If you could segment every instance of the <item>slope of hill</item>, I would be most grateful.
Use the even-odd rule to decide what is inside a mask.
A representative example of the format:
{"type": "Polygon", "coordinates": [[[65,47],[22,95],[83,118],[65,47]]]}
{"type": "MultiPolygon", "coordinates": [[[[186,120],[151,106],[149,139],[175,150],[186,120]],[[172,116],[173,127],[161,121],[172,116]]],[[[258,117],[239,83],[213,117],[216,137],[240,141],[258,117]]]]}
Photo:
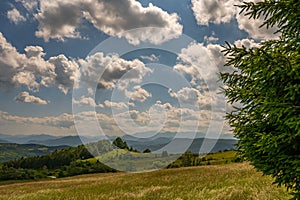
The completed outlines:
{"type": "Polygon", "coordinates": [[[10,160],[14,160],[23,157],[28,157],[42,155],[48,154],[54,151],[54,150],[61,149],[66,147],[68,146],[56,146],[50,147],[42,145],[30,144],[17,144],[5,143],[1,143],[0,146],[0,163],[5,162],[10,160]]]}
{"type": "Polygon", "coordinates": [[[107,199],[118,200],[135,199],[139,200],[152,199],[195,200],[193,199],[206,200],[214,200],[218,199],[229,200],[246,200],[250,199],[269,200],[277,199],[284,200],[291,198],[285,188],[272,185],[273,179],[268,176],[263,176],[247,163],[232,164],[213,166],[206,166],[186,168],[162,170],[145,173],[116,173],[84,175],[69,178],[53,180],[25,183],[19,183],[4,185],[0,186],[0,199],[29,199],[33,200],[44,199],[107,199]]]}

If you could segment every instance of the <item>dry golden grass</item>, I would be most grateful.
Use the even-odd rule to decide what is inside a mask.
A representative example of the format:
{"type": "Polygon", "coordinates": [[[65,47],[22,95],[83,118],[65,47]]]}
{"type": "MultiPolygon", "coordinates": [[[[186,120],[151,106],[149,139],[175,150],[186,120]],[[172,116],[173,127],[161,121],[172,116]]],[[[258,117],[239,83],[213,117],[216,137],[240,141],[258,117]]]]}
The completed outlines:
{"type": "Polygon", "coordinates": [[[19,183],[3,185],[0,186],[0,199],[26,199],[30,200],[41,199],[63,199],[67,200],[84,199],[102,199],[106,200],[139,199],[165,199],[176,200],[201,199],[205,200],[209,199],[218,200],[222,199],[243,200],[243,199],[264,200],[288,199],[290,197],[284,188],[278,188],[272,184],[272,178],[263,176],[254,169],[247,163],[212,166],[192,167],[188,168],[161,170],[152,172],[131,174],[127,173],[83,175],[75,177],[46,181],[19,183]]]}

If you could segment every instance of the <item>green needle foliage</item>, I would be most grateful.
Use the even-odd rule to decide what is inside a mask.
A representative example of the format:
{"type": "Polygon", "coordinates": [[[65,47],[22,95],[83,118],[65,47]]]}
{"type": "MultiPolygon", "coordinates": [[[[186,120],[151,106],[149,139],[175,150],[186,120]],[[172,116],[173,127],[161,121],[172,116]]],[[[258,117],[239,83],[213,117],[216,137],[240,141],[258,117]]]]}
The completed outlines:
{"type": "Polygon", "coordinates": [[[260,47],[247,49],[244,47],[239,48],[233,45],[227,44],[224,48],[224,53],[228,60],[226,65],[232,67],[236,70],[231,73],[221,73],[220,76],[225,86],[223,90],[229,101],[235,106],[232,112],[227,114],[227,119],[233,128],[234,133],[239,139],[238,148],[242,155],[266,175],[272,175],[275,179],[275,184],[284,185],[293,192],[294,199],[300,199],[300,53],[299,55],[300,47],[299,33],[300,25],[300,0],[266,0],[258,3],[246,2],[239,6],[241,9],[241,13],[255,19],[264,16],[266,21],[261,26],[271,27],[278,26],[279,39],[261,42],[260,47]]]}

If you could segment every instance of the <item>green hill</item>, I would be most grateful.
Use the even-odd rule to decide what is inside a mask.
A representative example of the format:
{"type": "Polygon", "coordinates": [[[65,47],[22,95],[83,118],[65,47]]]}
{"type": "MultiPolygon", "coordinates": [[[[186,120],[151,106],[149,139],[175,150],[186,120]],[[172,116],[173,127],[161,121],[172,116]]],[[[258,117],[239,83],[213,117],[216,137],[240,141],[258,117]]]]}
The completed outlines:
{"type": "MultiPolygon", "coordinates": [[[[26,158],[23,157],[19,159],[6,162],[0,165],[0,180],[17,180],[38,179],[42,179],[46,178],[50,176],[61,177],[72,176],[82,174],[106,172],[112,172],[116,170],[110,168],[101,163],[97,159],[87,160],[86,159],[94,158],[93,157],[83,144],[76,147],[69,147],[57,150],[54,151],[46,155],[39,156],[35,156],[26,158]]],[[[107,146],[107,151],[111,146],[109,141],[99,141],[99,142],[90,144],[89,146],[94,148],[94,150],[104,152],[107,146]]],[[[27,146],[32,146],[30,145],[24,145],[27,146]]]]}
{"type": "Polygon", "coordinates": [[[66,145],[62,146],[54,146],[50,147],[42,145],[30,144],[18,144],[4,143],[0,143],[0,163],[6,162],[6,161],[18,159],[22,157],[29,157],[43,155],[48,154],[54,151],[54,150],[61,149],[67,147],[66,145]]]}
{"type": "Polygon", "coordinates": [[[250,199],[267,200],[283,200],[291,198],[284,188],[272,185],[273,179],[268,176],[263,176],[247,163],[237,163],[235,164],[194,167],[186,168],[161,170],[145,173],[113,173],[84,175],[68,178],[35,182],[0,185],[0,199],[28,199],[32,200],[49,199],[71,199],[75,200],[88,199],[97,199],[126,200],[130,199],[143,200],[155,200],[159,199],[182,200],[246,200],[250,199]]]}
{"type": "MultiPolygon", "coordinates": [[[[0,165],[0,180],[15,180],[38,179],[46,178],[50,176],[60,177],[72,176],[81,174],[96,173],[123,171],[149,171],[162,168],[173,168],[216,164],[222,164],[235,162],[235,152],[227,152],[225,157],[221,152],[222,156],[212,156],[209,153],[210,158],[202,157],[189,151],[182,155],[178,154],[168,154],[167,152],[157,153],[143,153],[137,152],[133,149],[128,151],[128,147],[124,149],[119,149],[106,140],[102,140],[95,143],[91,143],[86,145],[80,145],[76,147],[69,147],[54,151],[46,155],[36,156],[25,158],[23,157],[19,159],[6,162],[0,165]]],[[[46,148],[45,146],[33,145],[23,145],[11,144],[11,148],[21,151],[25,147],[29,150],[35,153],[46,148]],[[32,147],[40,147],[37,149],[32,147]]],[[[7,150],[3,152],[8,152],[7,150]]]]}

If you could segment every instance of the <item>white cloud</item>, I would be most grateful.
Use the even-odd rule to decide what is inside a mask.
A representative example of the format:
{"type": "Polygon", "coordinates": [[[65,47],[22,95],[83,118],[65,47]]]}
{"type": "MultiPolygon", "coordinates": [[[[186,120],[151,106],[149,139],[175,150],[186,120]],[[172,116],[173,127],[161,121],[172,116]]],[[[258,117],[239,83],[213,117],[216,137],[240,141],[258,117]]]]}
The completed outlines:
{"type": "Polygon", "coordinates": [[[212,36],[204,36],[204,41],[208,43],[216,42],[220,39],[219,38],[212,36]]]}
{"type": "Polygon", "coordinates": [[[15,80],[13,80],[13,78],[17,73],[21,71],[22,67],[21,67],[24,62],[25,62],[26,58],[26,56],[18,53],[15,47],[14,47],[9,43],[8,43],[0,31],[0,72],[1,70],[0,77],[0,87],[5,90],[9,89],[15,86],[16,84],[15,80]]]}
{"type": "Polygon", "coordinates": [[[80,37],[80,33],[76,30],[78,25],[81,23],[81,18],[82,14],[80,8],[80,1],[76,0],[69,1],[55,0],[51,1],[45,0],[40,0],[40,6],[39,13],[36,14],[36,18],[39,23],[39,27],[37,32],[36,30],[36,36],[43,38],[46,42],[53,38],[58,39],[63,41],[65,37],[66,38],[76,38],[80,37]]]}
{"type": "Polygon", "coordinates": [[[267,30],[266,26],[259,28],[263,23],[265,20],[264,21],[264,16],[262,16],[259,18],[254,20],[253,18],[249,19],[249,16],[244,16],[242,13],[241,15],[237,15],[236,17],[238,24],[239,29],[243,30],[247,32],[251,38],[256,39],[266,40],[267,39],[274,39],[278,37],[280,35],[278,34],[273,34],[278,30],[277,27],[268,28],[267,30]]]}
{"type": "MultiPolygon", "coordinates": [[[[247,32],[251,38],[264,40],[269,39],[273,39],[278,37],[278,33],[277,35],[272,34],[278,29],[276,27],[267,29],[266,27],[259,28],[259,26],[263,24],[264,20],[264,16],[262,16],[258,19],[249,19],[249,16],[244,16],[244,13],[240,14],[239,15],[240,9],[234,5],[238,5],[243,4],[241,0],[192,0],[192,8],[194,12],[194,15],[199,25],[209,25],[209,23],[218,24],[225,23],[229,23],[231,20],[236,19],[238,24],[238,28],[247,32]]],[[[253,0],[254,4],[262,0],[253,0]]]]}
{"type": "Polygon", "coordinates": [[[23,72],[21,71],[19,72],[13,76],[12,80],[17,86],[26,85],[29,90],[37,92],[39,89],[39,84],[36,80],[36,79],[35,75],[31,72],[25,71],[23,72]]]}
{"type": "Polygon", "coordinates": [[[200,110],[213,110],[214,115],[218,112],[223,113],[225,112],[226,102],[223,95],[219,94],[222,84],[219,80],[218,73],[223,72],[228,72],[234,70],[230,67],[224,67],[226,60],[224,56],[221,51],[222,49],[221,45],[213,44],[204,45],[201,43],[197,43],[193,42],[186,48],[182,50],[178,57],[178,63],[174,66],[174,70],[185,77],[191,83],[191,88],[184,88],[180,91],[169,91],[170,95],[182,100],[184,103],[192,105],[199,105],[200,110]]]}
{"type": "Polygon", "coordinates": [[[199,25],[207,25],[210,23],[218,24],[231,22],[229,21],[233,19],[235,12],[236,14],[236,8],[234,5],[239,1],[235,0],[192,0],[192,8],[194,12],[195,17],[199,25]]]}
{"type": "Polygon", "coordinates": [[[66,94],[73,88],[77,88],[79,77],[90,92],[92,87],[96,87],[106,89],[112,89],[116,87],[116,83],[118,83],[118,89],[124,92],[127,91],[128,96],[130,94],[131,98],[136,100],[143,101],[151,95],[142,88],[137,88],[133,91],[129,92],[127,89],[129,84],[132,83],[137,84],[141,82],[144,76],[152,72],[152,70],[143,63],[137,59],[130,61],[125,60],[116,55],[108,55],[106,56],[102,53],[98,53],[85,59],[73,60],[61,55],[51,57],[47,60],[44,58],[45,54],[42,47],[36,46],[26,46],[24,54],[18,52],[11,44],[7,42],[1,32],[0,35],[0,68],[1,72],[0,77],[0,81],[2,89],[7,90],[14,87],[25,86],[31,91],[37,92],[41,86],[48,87],[56,87],[66,94]]]}
{"type": "Polygon", "coordinates": [[[141,56],[142,59],[151,61],[152,62],[159,61],[159,57],[153,54],[149,55],[151,56],[141,56]]]}
{"type": "Polygon", "coordinates": [[[152,94],[145,90],[145,89],[138,85],[134,86],[134,91],[125,90],[125,92],[124,90],[126,96],[131,100],[135,101],[144,102],[147,98],[152,97],[152,94]]]}
{"type": "MultiPolygon", "coordinates": [[[[107,114],[91,112],[80,112],[73,116],[72,114],[64,113],[57,116],[34,117],[11,115],[0,110],[0,121],[1,131],[10,134],[40,134],[42,133],[60,135],[73,135],[77,133],[74,126],[74,116],[76,119],[76,128],[78,128],[80,135],[92,135],[99,136],[98,127],[99,125],[107,136],[117,135],[132,134],[140,132],[150,132],[157,133],[157,131],[168,132],[204,132],[206,131],[211,119],[211,110],[199,110],[201,111],[185,108],[178,108],[167,103],[165,104],[156,104],[154,110],[152,106],[151,109],[145,112],[134,110],[130,110],[129,113],[123,112],[118,112],[113,116],[107,114]]],[[[112,108],[121,108],[125,105],[121,102],[111,102],[107,101],[106,104],[112,108]]],[[[215,120],[222,120],[223,113],[221,112],[216,115],[220,117],[215,120]]]]}
{"type": "Polygon", "coordinates": [[[71,89],[74,85],[75,87],[75,82],[79,79],[80,75],[79,68],[78,64],[74,61],[67,58],[63,55],[60,55],[55,57],[51,57],[48,61],[49,63],[54,65],[55,67],[55,75],[56,73],[55,79],[55,83],[51,83],[55,85],[62,91],[66,94],[70,88],[71,89]]]}
{"type": "Polygon", "coordinates": [[[44,59],[45,54],[42,47],[36,46],[27,46],[25,49],[25,54],[20,53],[6,40],[4,36],[0,32],[0,81],[2,89],[7,90],[14,87],[22,86],[26,86],[30,90],[35,92],[39,90],[40,85],[47,87],[57,87],[66,94],[70,89],[74,86],[75,80],[79,78],[79,67],[76,62],[67,58],[63,54],[55,57],[50,57],[48,61],[44,59]]]}
{"type": "Polygon", "coordinates": [[[114,102],[106,100],[106,101],[103,102],[105,103],[98,105],[101,107],[106,107],[110,108],[115,111],[125,111],[129,110],[129,106],[134,106],[134,104],[132,103],[118,102],[114,102]]]}
{"type": "Polygon", "coordinates": [[[218,79],[218,74],[223,67],[225,63],[225,58],[221,52],[222,46],[214,44],[209,44],[205,46],[201,43],[197,43],[193,42],[186,48],[182,49],[180,54],[178,56],[178,63],[174,66],[174,70],[188,79],[193,87],[199,89],[205,85],[209,86],[209,90],[213,91],[219,88],[218,79]]]}
{"type": "Polygon", "coordinates": [[[238,40],[234,42],[234,45],[238,46],[236,47],[241,47],[243,46],[247,49],[253,48],[257,48],[260,47],[259,43],[257,43],[252,39],[241,39],[243,40],[238,40]]]}
{"type": "Polygon", "coordinates": [[[147,7],[143,7],[138,1],[132,0],[122,0],[124,1],[112,0],[108,1],[102,0],[97,1],[85,0],[55,0],[51,1],[45,0],[41,0],[39,12],[35,15],[39,23],[39,28],[35,36],[40,37],[47,41],[50,39],[56,39],[63,40],[66,38],[75,38],[80,37],[79,29],[81,24],[84,19],[92,23],[95,28],[111,36],[125,37],[131,44],[138,44],[142,41],[149,41],[155,44],[178,37],[182,32],[182,25],[178,23],[179,18],[177,14],[170,14],[151,4],[147,7]],[[160,31],[158,29],[152,28],[132,33],[126,31],[143,27],[154,27],[165,28],[160,31]]]}
{"type": "Polygon", "coordinates": [[[82,96],[79,100],[73,99],[73,103],[77,105],[87,105],[92,107],[96,107],[97,106],[95,100],[93,98],[89,97],[82,96]]]}
{"type": "Polygon", "coordinates": [[[108,55],[106,56],[102,53],[97,53],[84,60],[82,59],[78,61],[81,67],[81,78],[82,82],[86,84],[88,88],[89,87],[97,86],[98,88],[109,89],[113,89],[118,81],[118,89],[125,90],[130,82],[139,83],[146,74],[151,73],[151,69],[147,68],[142,62],[136,59],[131,61],[124,60],[117,55],[108,55]]]}
{"type": "Polygon", "coordinates": [[[17,25],[18,24],[21,22],[27,21],[26,20],[26,18],[20,14],[20,12],[15,8],[13,8],[13,9],[7,12],[7,18],[13,23],[17,25]]]}
{"type": "Polygon", "coordinates": [[[69,128],[73,126],[74,124],[73,116],[72,114],[64,113],[57,116],[36,117],[27,117],[11,115],[7,114],[3,116],[1,118],[9,121],[13,121],[20,124],[24,123],[31,124],[37,124],[47,126],[62,127],[69,128]]]}
{"type": "Polygon", "coordinates": [[[188,88],[186,87],[181,89],[177,92],[171,91],[169,91],[170,96],[178,99],[178,101],[184,105],[190,105],[195,108],[199,108],[200,107],[202,108],[209,107],[211,103],[211,98],[208,96],[200,93],[200,91],[194,88],[188,88]]]}
{"type": "Polygon", "coordinates": [[[217,39],[215,32],[213,31],[211,35],[212,36],[204,36],[204,41],[207,43],[213,43],[218,41],[219,39],[218,37],[217,39]]]}
{"type": "Polygon", "coordinates": [[[15,97],[15,101],[19,102],[28,103],[37,104],[46,105],[47,103],[48,102],[38,97],[36,97],[32,95],[31,95],[27,92],[22,92],[15,97]]]}

